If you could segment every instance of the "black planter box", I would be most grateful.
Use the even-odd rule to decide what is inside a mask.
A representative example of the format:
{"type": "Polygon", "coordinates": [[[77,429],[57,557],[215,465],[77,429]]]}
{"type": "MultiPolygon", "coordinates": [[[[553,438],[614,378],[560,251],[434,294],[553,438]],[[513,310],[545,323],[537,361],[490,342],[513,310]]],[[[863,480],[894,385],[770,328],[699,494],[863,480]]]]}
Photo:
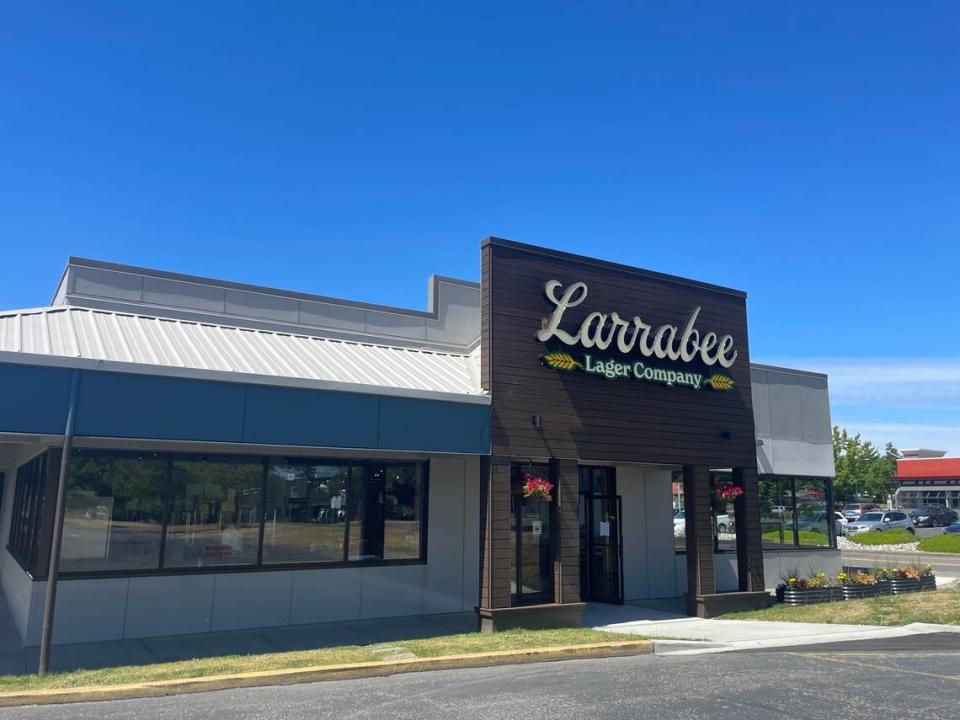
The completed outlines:
{"type": "Polygon", "coordinates": [[[921,580],[905,578],[895,578],[890,580],[890,586],[893,595],[897,595],[921,591],[923,588],[921,580]]]}
{"type": "Polygon", "coordinates": [[[817,589],[795,590],[785,589],[783,593],[783,603],[790,606],[796,606],[839,601],[843,600],[842,588],[832,587],[817,589]]]}
{"type": "Polygon", "coordinates": [[[879,594],[878,585],[852,585],[841,587],[843,600],[855,600],[875,597],[879,594]]]}

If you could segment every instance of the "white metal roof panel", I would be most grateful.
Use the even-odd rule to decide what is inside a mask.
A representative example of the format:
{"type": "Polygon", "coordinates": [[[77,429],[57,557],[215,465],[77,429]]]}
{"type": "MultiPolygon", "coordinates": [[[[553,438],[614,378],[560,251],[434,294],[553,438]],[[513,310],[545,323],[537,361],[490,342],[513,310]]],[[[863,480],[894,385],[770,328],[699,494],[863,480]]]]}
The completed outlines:
{"type": "Polygon", "coordinates": [[[44,364],[76,366],[78,361],[92,362],[102,368],[137,372],[138,365],[151,374],[185,375],[191,371],[232,374],[245,381],[256,376],[262,382],[293,380],[343,385],[355,391],[365,388],[373,394],[387,389],[479,397],[486,397],[479,387],[478,352],[464,355],[311,336],[69,306],[60,306],[0,313],[0,361],[22,361],[24,355],[44,359],[44,364]]]}

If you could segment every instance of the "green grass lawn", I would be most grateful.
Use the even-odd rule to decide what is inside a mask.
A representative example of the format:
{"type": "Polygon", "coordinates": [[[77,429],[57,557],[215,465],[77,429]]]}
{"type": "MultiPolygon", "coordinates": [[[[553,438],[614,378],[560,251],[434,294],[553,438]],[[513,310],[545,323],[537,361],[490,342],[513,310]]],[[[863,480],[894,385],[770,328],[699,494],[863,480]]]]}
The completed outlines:
{"type": "Polygon", "coordinates": [[[835,602],[796,607],[791,607],[781,604],[762,610],[724,615],[721,619],[784,621],[841,624],[856,624],[890,626],[901,625],[917,622],[960,625],[960,587],[935,591],[880,597],[863,600],[835,602]]]}
{"type": "Polygon", "coordinates": [[[362,646],[354,645],[311,650],[261,654],[224,656],[139,666],[128,666],[50,674],[43,676],[0,676],[0,692],[128,684],[161,680],[194,678],[215,675],[309,667],[386,660],[408,653],[417,658],[424,658],[498,651],[622,641],[633,641],[643,639],[635,635],[602,632],[586,628],[567,628],[547,630],[511,630],[489,634],[469,633],[362,646]]]}
{"type": "MultiPolygon", "coordinates": [[[[801,530],[799,533],[799,544],[806,546],[829,546],[829,539],[827,535],[819,532],[806,530],[801,530]]],[[[762,536],[764,540],[770,543],[781,543],[781,536],[779,530],[772,530],[763,533],[762,536]]],[[[794,533],[792,529],[785,529],[783,532],[783,544],[792,545],[796,544],[794,537],[794,533]]]]}
{"type": "Polygon", "coordinates": [[[960,533],[954,533],[928,537],[920,541],[918,549],[925,552],[956,553],[960,553],[960,533]]]}
{"type": "Polygon", "coordinates": [[[847,538],[851,542],[862,545],[877,545],[904,544],[916,542],[917,539],[915,535],[904,529],[898,529],[862,532],[847,538]]]}

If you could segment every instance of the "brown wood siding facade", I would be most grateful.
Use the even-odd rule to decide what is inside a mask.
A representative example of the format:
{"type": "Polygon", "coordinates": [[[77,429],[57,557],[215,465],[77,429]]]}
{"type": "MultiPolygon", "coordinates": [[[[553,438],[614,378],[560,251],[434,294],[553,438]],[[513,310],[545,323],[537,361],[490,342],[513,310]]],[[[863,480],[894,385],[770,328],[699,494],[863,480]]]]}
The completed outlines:
{"type": "Polygon", "coordinates": [[[742,590],[763,589],[756,462],[756,446],[751,393],[746,298],[741,292],[492,238],[482,244],[481,383],[492,395],[492,461],[483,475],[488,491],[481,500],[486,523],[482,609],[509,605],[509,574],[497,570],[509,548],[509,461],[549,460],[557,488],[558,512],[554,596],[559,604],[580,602],[578,494],[578,464],[592,461],[682,466],[687,497],[689,596],[714,593],[709,468],[732,468],[747,494],[738,503],[738,530],[744,530],[739,566],[742,590]],[[565,286],[584,281],[589,290],[585,301],[565,313],[561,328],[574,333],[589,312],[616,313],[628,321],[636,314],[654,328],[667,323],[682,329],[694,307],[702,308],[696,323],[701,337],[708,332],[733,336],[738,357],[731,368],[642,357],[638,351],[623,356],[614,345],[603,351],[567,346],[554,339],[544,344],[535,337],[554,309],[543,288],[552,279],[565,286]],[[640,361],[651,367],[710,375],[718,371],[732,378],[736,386],[727,392],[666,385],[629,378],[608,379],[579,370],[568,372],[545,368],[540,356],[551,351],[566,351],[579,360],[585,353],[626,363],[640,361]],[[541,428],[535,427],[534,416],[542,418],[541,428]],[[502,511],[506,525],[496,516],[502,511]]]}
{"type": "MultiPolygon", "coordinates": [[[[745,298],[742,294],[713,290],[637,271],[600,266],[493,243],[484,245],[482,347],[488,361],[483,373],[493,397],[492,439],[494,455],[674,464],[706,464],[725,467],[755,465],[756,451],[751,392],[745,298]],[[736,362],[727,372],[737,384],[732,391],[721,392],[626,379],[609,380],[580,371],[566,372],[545,368],[538,358],[547,351],[564,350],[578,356],[587,351],[552,341],[543,344],[534,336],[554,307],[544,297],[544,284],[553,278],[567,286],[580,280],[588,284],[588,299],[565,314],[563,327],[573,333],[589,311],[618,312],[626,319],[636,314],[653,327],[666,323],[682,327],[693,308],[702,307],[697,323],[700,333],[732,334],[739,354],[736,362]],[[532,415],[542,416],[542,429],[533,427],[532,415]]],[[[593,354],[623,361],[641,360],[650,366],[709,374],[720,367],[643,358],[637,353],[624,356],[612,348],[593,354]]]]}

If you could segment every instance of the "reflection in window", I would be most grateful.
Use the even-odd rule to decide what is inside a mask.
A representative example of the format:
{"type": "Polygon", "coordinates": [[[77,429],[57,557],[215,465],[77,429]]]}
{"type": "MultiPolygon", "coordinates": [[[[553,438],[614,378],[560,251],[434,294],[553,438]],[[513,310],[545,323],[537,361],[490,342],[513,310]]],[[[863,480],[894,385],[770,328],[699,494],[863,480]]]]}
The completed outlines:
{"type": "Polygon", "coordinates": [[[11,515],[7,548],[27,572],[36,573],[38,565],[40,527],[44,512],[49,453],[45,452],[35,457],[18,468],[11,515]]]}
{"type": "Polygon", "coordinates": [[[799,478],[795,480],[796,516],[797,537],[799,546],[830,547],[830,523],[833,522],[832,511],[828,512],[826,490],[826,482],[821,479],[813,479],[799,478]]]}
{"type": "Polygon", "coordinates": [[[549,602],[553,601],[553,528],[555,489],[553,499],[547,500],[523,496],[524,473],[550,481],[550,467],[545,464],[528,464],[512,463],[511,468],[511,527],[512,549],[510,560],[511,601],[513,605],[549,602]]]}
{"type": "Polygon", "coordinates": [[[686,552],[686,532],[685,507],[683,485],[683,477],[681,471],[672,471],[671,476],[672,502],[673,516],[673,530],[675,551],[680,552],[686,552]]]}
{"type": "Polygon", "coordinates": [[[732,484],[732,473],[728,471],[715,471],[710,473],[710,481],[712,504],[712,519],[716,549],[722,551],[736,551],[736,527],[735,502],[722,500],[718,494],[720,488],[726,485],[732,484]]]}
{"type": "Polygon", "coordinates": [[[349,471],[349,465],[318,464],[308,461],[271,463],[268,470],[265,506],[265,520],[263,554],[263,563],[327,562],[344,560],[347,523],[347,490],[349,471]]]}
{"type": "Polygon", "coordinates": [[[260,526],[260,497],[263,468],[262,464],[219,458],[215,461],[176,460],[172,463],[171,478],[172,499],[164,561],[165,567],[191,567],[256,564],[260,526]]]}
{"type": "Polygon", "coordinates": [[[761,509],[761,532],[763,545],[793,545],[793,510],[792,479],[769,476],[760,476],[759,481],[759,489],[761,509]]]}
{"type": "Polygon", "coordinates": [[[385,471],[383,559],[414,559],[420,557],[421,519],[421,490],[419,465],[387,465],[385,471]]]}
{"type": "Polygon", "coordinates": [[[163,509],[161,499],[161,489],[165,480],[166,462],[154,456],[144,457],[140,455],[118,456],[90,455],[79,453],[71,457],[69,481],[65,506],[61,566],[64,571],[87,572],[121,570],[159,569],[163,509]]]}
{"type": "Polygon", "coordinates": [[[831,547],[830,523],[834,522],[832,510],[828,506],[829,479],[760,476],[759,481],[762,541],[764,546],[813,547],[831,547]]]}

